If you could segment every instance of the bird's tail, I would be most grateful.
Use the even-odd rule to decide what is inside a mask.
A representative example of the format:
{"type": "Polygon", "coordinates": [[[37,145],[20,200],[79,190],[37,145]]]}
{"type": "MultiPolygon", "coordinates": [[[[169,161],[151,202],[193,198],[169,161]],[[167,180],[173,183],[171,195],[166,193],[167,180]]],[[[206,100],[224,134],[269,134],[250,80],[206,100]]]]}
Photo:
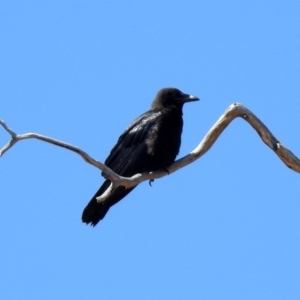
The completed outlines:
{"type": "Polygon", "coordinates": [[[85,223],[89,224],[89,223],[93,226],[97,225],[98,222],[103,219],[107,212],[108,212],[109,208],[115,204],[123,198],[134,189],[134,188],[135,187],[126,189],[126,188],[121,186],[116,189],[104,202],[100,203],[97,202],[96,198],[98,197],[105,192],[105,190],[109,187],[111,182],[108,180],[106,180],[93,197],[85,208],[82,215],[82,221],[85,223]]]}

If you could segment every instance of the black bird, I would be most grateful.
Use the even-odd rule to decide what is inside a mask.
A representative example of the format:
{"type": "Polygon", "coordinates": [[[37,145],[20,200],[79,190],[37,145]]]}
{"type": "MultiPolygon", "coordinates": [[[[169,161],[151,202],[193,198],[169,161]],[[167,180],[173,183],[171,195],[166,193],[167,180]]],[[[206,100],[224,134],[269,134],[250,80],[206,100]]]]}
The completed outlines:
{"type": "MultiPolygon", "coordinates": [[[[166,170],[175,160],[180,148],[183,123],[182,114],[183,103],[199,100],[197,97],[183,93],[179,90],[175,88],[164,88],[159,91],[152,104],[151,109],[133,121],[125,131],[119,138],[117,143],[111,151],[105,163],[108,167],[121,176],[130,177],[138,173],[160,170],[166,170]]],[[[99,189],[85,208],[82,215],[82,221],[93,226],[103,219],[110,207],[114,205],[132,191],[135,187],[130,188],[118,187],[103,203],[97,203],[96,197],[101,196],[110,185],[110,181],[106,180],[99,189]]]]}

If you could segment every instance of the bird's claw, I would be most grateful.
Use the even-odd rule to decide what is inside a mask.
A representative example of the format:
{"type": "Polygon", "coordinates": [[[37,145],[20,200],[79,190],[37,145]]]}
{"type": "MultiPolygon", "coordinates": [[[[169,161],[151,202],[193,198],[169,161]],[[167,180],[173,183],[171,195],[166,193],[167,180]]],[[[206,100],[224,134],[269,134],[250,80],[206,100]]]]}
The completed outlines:
{"type": "Polygon", "coordinates": [[[169,176],[170,173],[168,169],[167,168],[163,168],[163,171],[167,172],[169,176]]]}
{"type": "Polygon", "coordinates": [[[149,182],[149,184],[152,188],[152,182],[154,182],[154,179],[150,179],[149,182]]]}

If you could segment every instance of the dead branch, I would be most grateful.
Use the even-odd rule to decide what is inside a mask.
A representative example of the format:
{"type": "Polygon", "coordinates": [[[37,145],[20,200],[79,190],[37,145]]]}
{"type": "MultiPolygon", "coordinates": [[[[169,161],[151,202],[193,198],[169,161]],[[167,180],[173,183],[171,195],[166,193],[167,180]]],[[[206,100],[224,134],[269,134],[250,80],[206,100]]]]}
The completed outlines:
{"type": "MultiPolygon", "coordinates": [[[[249,123],[257,132],[265,144],[273,150],[276,154],[286,165],[288,167],[296,172],[300,173],[300,160],[274,136],[266,126],[248,109],[243,105],[239,103],[234,103],[228,107],[228,108],[212,127],[199,144],[191,153],[177,160],[168,168],[169,174],[174,172],[182,168],[198,159],[208,151],[231,121],[238,117],[240,117],[249,123]]],[[[123,186],[127,188],[135,186],[144,181],[157,179],[167,175],[166,171],[158,171],[147,173],[137,174],[129,178],[120,176],[102,163],[92,158],[85,152],[79,148],[61,141],[49,137],[34,133],[29,133],[18,135],[5,124],[4,121],[0,120],[0,125],[11,135],[11,139],[0,151],[0,157],[14,145],[21,140],[33,138],[41,140],[70,150],[78,154],[88,163],[94,166],[102,171],[102,176],[108,179],[112,182],[110,186],[101,196],[97,198],[98,203],[106,200],[112,192],[114,190],[119,186],[123,186]]]]}

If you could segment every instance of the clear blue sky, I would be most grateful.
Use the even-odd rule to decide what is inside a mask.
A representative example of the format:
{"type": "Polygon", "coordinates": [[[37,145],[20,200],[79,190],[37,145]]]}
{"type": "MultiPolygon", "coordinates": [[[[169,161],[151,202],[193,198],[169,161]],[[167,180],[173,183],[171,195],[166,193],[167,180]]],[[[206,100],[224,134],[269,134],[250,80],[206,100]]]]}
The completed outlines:
{"type": "MultiPolygon", "coordinates": [[[[87,164],[78,156],[66,150],[35,140],[22,141],[0,158],[1,177],[0,226],[0,299],[7,299],[208,299],[300,299],[300,219],[299,174],[289,170],[263,142],[247,123],[239,119],[231,124],[208,153],[193,164],[171,175],[155,181],[152,188],[146,182],[109,211],[105,219],[94,229],[81,223],[82,210],[103,181],[98,170],[87,164]]],[[[184,106],[185,123],[180,157],[193,150],[211,126],[232,102],[241,102],[254,112],[278,138],[296,154],[300,154],[299,132],[300,92],[300,1],[7,1],[0,3],[0,117],[18,133],[33,131],[66,141],[80,147],[97,159],[103,161],[121,133],[134,118],[148,109],[157,91],[162,87],[173,86],[200,97],[202,101],[184,106]]],[[[9,140],[7,133],[0,129],[0,146],[9,140]]]]}

